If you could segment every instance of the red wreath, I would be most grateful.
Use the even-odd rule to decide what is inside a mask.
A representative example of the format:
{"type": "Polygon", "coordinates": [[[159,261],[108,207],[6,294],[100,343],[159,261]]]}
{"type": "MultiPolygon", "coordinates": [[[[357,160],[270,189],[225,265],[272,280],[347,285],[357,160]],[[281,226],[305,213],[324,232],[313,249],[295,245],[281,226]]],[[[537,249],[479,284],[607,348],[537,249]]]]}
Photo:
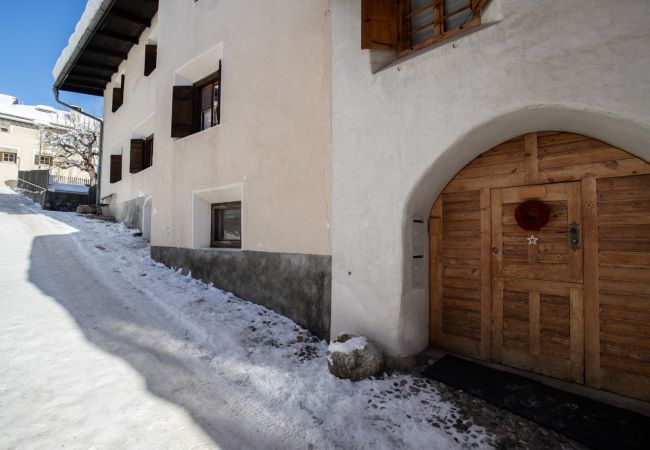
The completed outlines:
{"type": "Polygon", "coordinates": [[[549,222],[550,214],[550,209],[548,205],[538,200],[528,200],[516,206],[515,213],[515,218],[519,226],[525,230],[532,231],[538,231],[549,222]]]}

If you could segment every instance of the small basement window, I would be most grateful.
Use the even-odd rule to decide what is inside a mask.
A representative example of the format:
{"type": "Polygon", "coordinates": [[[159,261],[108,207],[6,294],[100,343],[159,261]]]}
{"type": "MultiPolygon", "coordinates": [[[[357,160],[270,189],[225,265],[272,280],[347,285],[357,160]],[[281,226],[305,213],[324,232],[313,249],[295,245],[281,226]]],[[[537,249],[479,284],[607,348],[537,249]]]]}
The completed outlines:
{"type": "Polygon", "coordinates": [[[12,152],[0,152],[0,161],[3,162],[12,163],[16,163],[17,159],[17,154],[12,152]]]}
{"type": "Polygon", "coordinates": [[[215,126],[220,123],[221,103],[221,60],[217,71],[190,86],[174,86],[172,102],[172,124],[171,137],[183,137],[215,126]]]}
{"type": "Polygon", "coordinates": [[[241,248],[241,202],[229,202],[227,203],[219,203],[211,205],[211,247],[226,248],[241,248]]]}
{"type": "Polygon", "coordinates": [[[0,132],[7,133],[9,133],[10,132],[10,128],[5,126],[0,126],[0,132]]]}

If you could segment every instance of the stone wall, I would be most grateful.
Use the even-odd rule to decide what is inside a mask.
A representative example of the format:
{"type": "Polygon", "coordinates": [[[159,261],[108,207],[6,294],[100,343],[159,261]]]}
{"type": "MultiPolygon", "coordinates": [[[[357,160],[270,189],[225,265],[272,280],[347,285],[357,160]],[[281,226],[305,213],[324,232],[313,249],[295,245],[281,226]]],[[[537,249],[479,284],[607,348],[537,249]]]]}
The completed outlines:
{"type": "Polygon", "coordinates": [[[208,249],[192,249],[152,246],[151,251],[152,258],[170,267],[181,268],[185,274],[191,271],[192,276],[207,282],[212,282],[215,287],[232,293],[245,300],[260,304],[292,319],[321,338],[329,339],[330,325],[331,271],[331,257],[326,255],[277,253],[266,252],[208,249]]]}

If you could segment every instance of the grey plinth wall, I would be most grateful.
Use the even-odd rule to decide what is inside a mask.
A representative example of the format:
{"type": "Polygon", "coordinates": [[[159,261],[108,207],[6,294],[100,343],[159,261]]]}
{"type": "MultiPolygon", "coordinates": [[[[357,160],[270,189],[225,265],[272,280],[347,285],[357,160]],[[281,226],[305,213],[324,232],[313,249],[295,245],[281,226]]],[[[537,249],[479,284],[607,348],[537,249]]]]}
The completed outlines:
{"type": "Polygon", "coordinates": [[[193,249],[151,246],[152,258],[170,267],[181,268],[184,272],[191,271],[192,276],[213,284],[220,289],[231,292],[243,299],[260,304],[292,319],[318,336],[329,340],[330,322],[331,282],[331,255],[294,254],[248,251],[240,251],[209,249],[193,249]]]}
{"type": "Polygon", "coordinates": [[[110,207],[111,213],[117,221],[123,222],[123,223],[132,228],[136,228],[140,229],[142,225],[143,206],[146,200],[146,197],[139,197],[137,198],[118,203],[111,200],[110,207]]]}

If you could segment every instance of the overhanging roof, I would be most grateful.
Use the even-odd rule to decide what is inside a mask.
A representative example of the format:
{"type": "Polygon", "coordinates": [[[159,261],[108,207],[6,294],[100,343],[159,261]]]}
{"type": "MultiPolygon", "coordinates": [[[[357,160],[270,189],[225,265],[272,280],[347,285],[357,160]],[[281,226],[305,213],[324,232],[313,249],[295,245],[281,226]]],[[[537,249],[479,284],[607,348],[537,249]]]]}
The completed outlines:
{"type": "Polygon", "coordinates": [[[90,19],[87,26],[61,71],[56,78],[54,87],[60,90],[102,96],[105,87],[123,60],[127,59],[129,51],[133,45],[137,44],[140,36],[145,29],[151,25],[151,21],[158,10],[158,0],[104,0],[105,6],[97,9],[95,16],[90,19]]]}

